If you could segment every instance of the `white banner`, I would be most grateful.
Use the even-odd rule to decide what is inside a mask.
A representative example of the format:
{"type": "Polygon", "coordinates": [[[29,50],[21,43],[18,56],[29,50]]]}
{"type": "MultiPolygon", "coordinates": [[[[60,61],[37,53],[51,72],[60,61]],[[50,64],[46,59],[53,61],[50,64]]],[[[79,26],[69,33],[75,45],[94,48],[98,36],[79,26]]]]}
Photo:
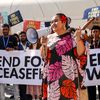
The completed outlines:
{"type": "Polygon", "coordinates": [[[85,84],[87,86],[100,85],[100,49],[90,49],[88,53],[87,62],[86,71],[85,84]]]}
{"type": "Polygon", "coordinates": [[[22,84],[37,85],[41,85],[42,81],[41,76],[41,72],[42,60],[40,55],[40,51],[39,50],[35,50],[19,51],[10,51],[0,50],[0,83],[15,84],[22,84]]]}

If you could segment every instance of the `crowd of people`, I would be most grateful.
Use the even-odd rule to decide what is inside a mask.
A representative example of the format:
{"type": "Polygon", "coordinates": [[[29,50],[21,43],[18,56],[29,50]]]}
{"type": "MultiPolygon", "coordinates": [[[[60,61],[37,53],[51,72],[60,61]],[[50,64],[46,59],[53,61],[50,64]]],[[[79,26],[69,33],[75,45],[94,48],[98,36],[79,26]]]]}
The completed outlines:
{"type": "MultiPolygon", "coordinates": [[[[83,35],[82,30],[80,27],[76,29],[75,28],[71,28],[68,24],[68,19],[66,15],[62,13],[57,13],[56,15],[52,17],[50,25],[51,29],[52,29],[52,33],[47,36],[43,36],[39,39],[38,43],[34,44],[30,43],[27,39],[26,32],[22,31],[20,33],[16,34],[9,34],[10,32],[10,27],[7,23],[2,26],[2,34],[0,37],[0,50],[12,51],[13,50],[23,50],[36,49],[40,49],[41,53],[41,56],[44,63],[41,69],[42,78],[42,82],[41,86],[27,85],[23,85],[17,84],[19,85],[13,85],[18,89],[14,89],[18,92],[18,96],[14,95],[14,99],[17,100],[20,96],[20,100],[70,100],[96,100],[96,92],[97,86],[84,86],[84,80],[83,82],[85,71],[85,70],[87,63],[87,54],[88,49],[100,48],[100,26],[94,26],[90,28],[91,35],[90,33],[89,35],[87,30],[85,30],[83,35]]],[[[5,95],[4,97],[5,89],[5,84],[0,84],[0,100],[5,100],[5,95]]],[[[99,98],[100,100],[100,86],[98,86],[99,98]]]]}
{"type": "MultiPolygon", "coordinates": [[[[27,39],[26,32],[22,31],[18,34],[14,33],[15,34],[10,34],[10,26],[8,24],[4,24],[2,27],[2,35],[0,37],[0,50],[12,51],[13,50],[22,50],[26,51],[24,50],[34,49],[38,49],[39,47],[38,43],[33,45],[33,44],[28,41],[27,39]]],[[[9,96],[9,99],[10,97],[11,99],[14,98],[16,100],[18,100],[18,98],[21,100],[32,100],[32,98],[35,99],[39,99],[41,96],[41,87],[37,85],[38,86],[30,85],[23,85],[25,84],[21,85],[20,84],[18,85],[13,85],[14,87],[14,94],[9,96]]],[[[0,100],[5,100],[5,96],[7,96],[6,90],[5,92],[5,87],[7,87],[7,85],[9,86],[10,84],[4,85],[6,84],[0,84],[0,100]]],[[[9,95],[9,92],[8,94],[9,95]]]]}

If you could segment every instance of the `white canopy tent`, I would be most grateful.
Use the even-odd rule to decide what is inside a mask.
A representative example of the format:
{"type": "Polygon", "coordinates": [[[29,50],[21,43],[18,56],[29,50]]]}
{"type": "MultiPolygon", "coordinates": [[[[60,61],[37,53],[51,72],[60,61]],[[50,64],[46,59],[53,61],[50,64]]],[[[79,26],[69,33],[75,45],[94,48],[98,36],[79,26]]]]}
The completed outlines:
{"type": "MultiPolygon", "coordinates": [[[[30,20],[28,19],[30,19],[38,21],[50,21],[52,16],[59,12],[61,12],[65,14],[67,15],[65,16],[69,16],[72,20],[71,24],[69,25],[73,27],[83,26],[86,21],[82,19],[85,8],[86,9],[91,7],[100,6],[100,0],[0,0],[0,12],[5,11],[7,11],[9,15],[10,14],[18,10],[20,11],[23,18],[24,19],[30,20]]],[[[12,27],[12,31],[15,32],[22,30],[22,24],[24,23],[19,23],[21,24],[18,24],[12,27]]]]}

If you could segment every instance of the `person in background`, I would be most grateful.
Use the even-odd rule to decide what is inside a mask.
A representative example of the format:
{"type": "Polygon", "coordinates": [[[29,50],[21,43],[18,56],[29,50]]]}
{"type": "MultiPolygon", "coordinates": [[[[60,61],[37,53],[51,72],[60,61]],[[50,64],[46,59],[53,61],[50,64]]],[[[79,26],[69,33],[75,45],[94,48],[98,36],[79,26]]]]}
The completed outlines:
{"type": "Polygon", "coordinates": [[[33,48],[31,43],[27,40],[26,32],[22,31],[19,33],[19,38],[20,40],[19,41],[18,50],[28,50],[33,48]]]}
{"type": "MultiPolygon", "coordinates": [[[[21,100],[26,100],[31,99],[31,96],[33,100],[34,98],[36,100],[41,98],[41,86],[39,85],[19,85],[19,88],[21,100]]],[[[28,41],[26,36],[26,32],[22,31],[21,33],[20,31],[19,38],[20,36],[20,41],[18,47],[19,50],[27,50],[31,49],[35,50],[40,48],[40,40],[36,41],[38,42],[34,44],[32,44],[28,41]]]]}
{"type": "MultiPolygon", "coordinates": [[[[100,48],[100,26],[93,26],[91,30],[91,39],[90,37],[91,41],[92,42],[90,42],[88,47],[90,48],[88,49],[100,48]]],[[[87,87],[88,91],[88,94],[89,100],[96,100],[96,86],[89,86],[87,87]]],[[[100,100],[100,86],[98,86],[97,91],[98,89],[99,96],[99,100],[100,100]]]]}
{"type": "Polygon", "coordinates": [[[17,42],[18,46],[19,45],[20,39],[19,40],[19,35],[16,33],[13,34],[13,36],[16,38],[17,42]]]}
{"type": "MultiPolygon", "coordinates": [[[[46,63],[44,64],[43,73],[43,83],[42,87],[43,93],[42,92],[43,96],[42,99],[45,100],[73,100],[79,100],[80,96],[79,95],[80,84],[79,79],[79,73],[78,68],[79,66],[76,61],[76,58],[73,51],[74,51],[75,47],[78,55],[79,56],[81,56],[85,51],[85,47],[83,42],[80,36],[81,36],[81,29],[77,29],[75,33],[76,34],[75,39],[75,41],[72,37],[71,33],[68,31],[67,30],[66,25],[68,25],[68,20],[66,16],[62,13],[58,13],[54,16],[53,17],[51,23],[51,27],[54,33],[47,36],[47,44],[44,46],[47,46],[47,56],[45,60],[46,63]]],[[[41,51],[43,51],[42,47],[41,46],[41,51]]]]}
{"type": "Polygon", "coordinates": [[[92,39],[91,37],[90,49],[91,47],[94,48],[100,48],[100,26],[93,26],[91,30],[91,35],[92,39]]]}
{"type": "Polygon", "coordinates": [[[9,35],[10,30],[10,26],[7,24],[5,24],[1,27],[3,28],[2,31],[3,34],[0,38],[0,48],[1,50],[5,50],[9,51],[12,50],[16,50],[17,49],[17,45],[18,46],[16,41],[17,41],[15,37],[13,35],[9,35]]]}
{"type": "MultiPolygon", "coordinates": [[[[19,37],[20,41],[18,45],[18,50],[22,50],[26,51],[27,50],[32,49],[32,45],[27,39],[26,32],[22,31],[19,33],[19,37]]],[[[24,85],[19,85],[19,88],[20,100],[26,100],[26,95],[27,85],[26,85],[22,84],[24,85]]],[[[34,93],[31,91],[30,91],[30,92],[34,93]]],[[[32,94],[31,93],[31,95],[32,95],[32,94]]]]}
{"type": "MultiPolygon", "coordinates": [[[[2,36],[0,36],[0,50],[4,50],[9,51],[16,50],[18,47],[16,39],[13,35],[10,35],[10,26],[7,24],[3,24],[2,29],[2,36]]],[[[5,96],[6,95],[8,94],[5,92],[5,84],[1,84],[0,87],[0,100],[5,100],[5,96]],[[5,93],[5,95],[3,94],[5,93]]]]}
{"type": "MultiPolygon", "coordinates": [[[[30,87],[29,85],[27,88],[27,93],[30,93],[30,91],[33,91],[32,97],[33,95],[33,100],[42,100],[41,97],[41,85],[33,85],[30,87]]],[[[40,40],[42,39],[38,39],[36,43],[34,44],[33,45],[33,49],[36,50],[40,50],[41,44],[40,40]]]]}

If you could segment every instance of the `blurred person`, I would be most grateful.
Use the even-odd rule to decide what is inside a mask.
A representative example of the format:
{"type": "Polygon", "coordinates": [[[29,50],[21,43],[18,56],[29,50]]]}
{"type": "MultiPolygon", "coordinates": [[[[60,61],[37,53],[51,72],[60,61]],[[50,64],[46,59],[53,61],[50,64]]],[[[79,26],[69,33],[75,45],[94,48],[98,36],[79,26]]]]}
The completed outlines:
{"type": "MultiPolygon", "coordinates": [[[[26,32],[22,31],[19,33],[19,40],[20,38],[18,46],[18,50],[22,50],[26,51],[27,50],[32,49],[33,46],[32,45],[27,39],[26,32]]],[[[23,85],[19,85],[19,88],[20,100],[26,100],[26,97],[27,85],[21,84],[23,85]]],[[[32,94],[34,92],[30,91],[31,95],[32,95],[32,94]],[[31,92],[32,92],[32,93],[31,93],[31,92]]],[[[31,86],[31,88],[32,88],[32,87],[31,86]]]]}
{"type": "Polygon", "coordinates": [[[91,48],[100,48],[100,26],[93,26],[91,30],[91,39],[90,48],[91,46],[92,45],[94,46],[91,48]]]}
{"type": "MultiPolygon", "coordinates": [[[[39,99],[41,96],[41,86],[39,85],[19,85],[19,88],[21,100],[26,100],[26,97],[25,95],[30,94],[32,97],[32,99],[39,99]]],[[[40,43],[39,38],[37,42],[38,43],[32,44],[28,41],[26,36],[26,32],[23,31],[19,34],[20,40],[18,47],[19,50],[25,50],[34,49],[35,50],[40,48],[40,43]]],[[[27,100],[29,99],[28,97],[30,96],[27,97],[28,99],[27,100]]]]}
{"type": "Polygon", "coordinates": [[[18,50],[28,50],[33,48],[33,46],[27,39],[26,32],[22,31],[19,33],[19,41],[18,50]]]}
{"type": "Polygon", "coordinates": [[[18,45],[17,44],[16,39],[13,35],[9,35],[10,27],[8,24],[4,24],[2,27],[2,32],[3,34],[0,38],[0,42],[1,40],[0,44],[0,48],[1,50],[5,50],[9,51],[12,50],[16,50],[18,45]]]}
{"type": "MultiPolygon", "coordinates": [[[[0,50],[4,50],[9,51],[16,50],[18,46],[17,43],[16,38],[12,35],[10,33],[10,26],[7,24],[3,24],[2,29],[2,36],[0,36],[0,50]]],[[[0,100],[5,100],[5,96],[6,95],[8,94],[5,92],[5,85],[3,84],[0,85],[1,89],[0,87],[1,91],[0,89],[0,100]],[[3,94],[5,93],[5,95],[3,94]]],[[[9,94],[10,98],[12,95],[10,96],[9,94]]]]}
{"type": "MultiPolygon", "coordinates": [[[[71,32],[67,31],[68,20],[66,16],[62,13],[58,13],[54,16],[53,17],[51,23],[51,27],[54,33],[47,36],[47,45],[46,43],[47,49],[47,54],[45,53],[47,57],[43,57],[46,58],[45,61],[46,63],[44,64],[43,73],[43,86],[42,91],[43,91],[42,95],[43,95],[42,99],[45,100],[66,100],[64,99],[73,100],[79,100],[79,92],[80,88],[79,73],[78,68],[79,66],[76,61],[76,58],[74,52],[75,47],[78,55],[79,56],[81,56],[85,51],[85,47],[83,42],[80,36],[81,36],[81,29],[77,29],[75,32],[76,35],[75,40],[72,37],[71,32]]],[[[41,47],[41,51],[44,49],[45,48],[41,47]]],[[[42,52],[41,52],[41,56],[42,54],[43,56],[42,52]]]]}
{"type": "Polygon", "coordinates": [[[19,44],[20,41],[19,36],[17,33],[14,33],[13,35],[16,39],[17,40],[17,44],[19,44]]]}
{"type": "MultiPolygon", "coordinates": [[[[27,92],[28,94],[32,94],[33,100],[41,100],[41,85],[31,85],[31,86],[29,85],[27,86],[27,92]],[[33,92],[31,92],[32,90],[33,92]],[[30,92],[31,92],[31,93],[30,92]],[[32,93],[33,93],[33,94],[32,93]]],[[[38,41],[35,44],[33,44],[33,48],[34,50],[39,50],[41,46],[41,42],[40,41],[42,40],[39,38],[38,41]]]]}
{"type": "MultiPolygon", "coordinates": [[[[91,30],[91,40],[88,47],[90,48],[88,49],[100,48],[100,26],[93,26],[91,30]]],[[[89,100],[96,100],[96,86],[88,86],[87,89],[88,87],[88,92],[89,100]]],[[[98,89],[97,87],[99,94],[99,100],[100,100],[100,86],[98,86],[98,89]]]]}

